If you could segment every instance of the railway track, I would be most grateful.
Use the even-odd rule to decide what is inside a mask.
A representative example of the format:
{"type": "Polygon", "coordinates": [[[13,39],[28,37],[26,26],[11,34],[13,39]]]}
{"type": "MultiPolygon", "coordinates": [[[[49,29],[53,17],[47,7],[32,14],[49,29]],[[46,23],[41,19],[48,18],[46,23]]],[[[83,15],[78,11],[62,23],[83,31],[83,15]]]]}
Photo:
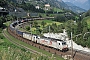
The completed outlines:
{"type": "MultiPolygon", "coordinates": [[[[63,57],[67,59],[67,58],[70,59],[71,57],[71,51],[70,50],[66,52],[63,52],[59,51],[56,49],[49,47],[39,44],[33,42],[23,38],[19,36],[12,32],[8,29],[8,31],[11,35],[20,40],[26,43],[41,49],[45,50],[54,54],[56,54],[63,57]]],[[[80,51],[74,51],[73,54],[73,60],[90,60],[90,55],[80,53],[80,51]]]]}
{"type": "MultiPolygon", "coordinates": [[[[12,43],[22,48],[22,47],[28,51],[29,51],[34,54],[41,54],[41,53],[31,49],[27,47],[16,42],[11,39],[4,31],[5,30],[7,29],[4,29],[3,32],[3,35],[12,43]]],[[[45,56],[47,55],[42,54],[45,56]]]]}

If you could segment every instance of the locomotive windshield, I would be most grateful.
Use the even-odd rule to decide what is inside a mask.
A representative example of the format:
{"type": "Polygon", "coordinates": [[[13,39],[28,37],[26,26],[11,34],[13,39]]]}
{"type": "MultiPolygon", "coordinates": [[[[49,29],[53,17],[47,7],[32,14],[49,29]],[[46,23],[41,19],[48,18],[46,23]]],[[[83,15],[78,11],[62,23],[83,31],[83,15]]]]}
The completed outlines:
{"type": "Polygon", "coordinates": [[[66,42],[62,42],[62,45],[66,45],[66,42]]]}

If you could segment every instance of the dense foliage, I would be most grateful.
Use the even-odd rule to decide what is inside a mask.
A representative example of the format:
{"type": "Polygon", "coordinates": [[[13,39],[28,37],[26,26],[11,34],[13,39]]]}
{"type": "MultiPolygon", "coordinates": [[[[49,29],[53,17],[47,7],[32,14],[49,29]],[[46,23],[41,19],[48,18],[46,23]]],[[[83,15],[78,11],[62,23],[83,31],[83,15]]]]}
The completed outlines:
{"type": "Polygon", "coordinates": [[[89,32],[90,32],[90,28],[88,28],[88,25],[86,21],[84,20],[76,22],[72,20],[70,20],[65,23],[65,28],[67,31],[69,38],[71,37],[71,31],[73,34],[73,39],[76,43],[85,47],[90,47],[90,33],[86,33],[89,32]]]}
{"type": "Polygon", "coordinates": [[[3,19],[4,18],[0,17],[0,27],[4,26],[3,25],[3,19]]]}
{"type": "Polygon", "coordinates": [[[18,4],[18,7],[20,7],[27,11],[33,12],[37,12],[44,13],[45,11],[44,10],[40,8],[41,9],[36,9],[35,6],[29,3],[21,3],[23,4],[18,4]]]}
{"type": "Polygon", "coordinates": [[[13,16],[8,15],[4,16],[0,16],[0,28],[4,27],[3,24],[3,23],[8,21],[12,21],[16,18],[13,16]]]}
{"type": "Polygon", "coordinates": [[[89,24],[90,23],[89,21],[90,20],[90,18],[88,18],[88,17],[90,17],[90,10],[85,13],[79,15],[69,15],[70,14],[58,15],[58,16],[56,16],[55,21],[58,21],[58,22],[64,22],[64,24],[63,24],[63,28],[65,28],[67,31],[69,38],[71,38],[71,31],[73,33],[73,39],[76,43],[85,47],[90,47],[90,24],[89,24]],[[87,19],[89,20],[87,21],[87,19]],[[86,17],[87,17],[87,18],[86,17]]]}
{"type": "Polygon", "coordinates": [[[63,15],[59,15],[55,17],[55,20],[58,22],[64,22],[68,19],[63,15]]]}
{"type": "Polygon", "coordinates": [[[7,1],[5,0],[1,1],[3,0],[0,0],[0,5],[1,7],[5,7],[7,5],[7,1]]]}
{"type": "Polygon", "coordinates": [[[85,17],[90,16],[90,10],[89,10],[85,13],[85,17]]]}
{"type": "Polygon", "coordinates": [[[63,25],[58,25],[55,23],[51,24],[53,25],[48,25],[44,28],[43,29],[43,33],[49,33],[47,32],[54,33],[62,33],[63,31],[63,25]]]}
{"type": "Polygon", "coordinates": [[[56,16],[54,20],[58,22],[66,22],[67,20],[71,20],[71,19],[75,20],[77,16],[78,15],[73,15],[75,14],[69,12],[61,14],[60,14],[56,16]]]}

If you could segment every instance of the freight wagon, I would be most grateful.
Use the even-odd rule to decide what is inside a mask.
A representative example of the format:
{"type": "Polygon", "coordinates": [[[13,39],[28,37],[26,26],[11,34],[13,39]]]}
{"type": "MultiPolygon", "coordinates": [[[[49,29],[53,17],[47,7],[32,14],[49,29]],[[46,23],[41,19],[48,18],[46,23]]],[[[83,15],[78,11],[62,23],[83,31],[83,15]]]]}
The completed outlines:
{"type": "Polygon", "coordinates": [[[21,37],[23,36],[23,32],[17,29],[16,30],[16,34],[21,37]]]}

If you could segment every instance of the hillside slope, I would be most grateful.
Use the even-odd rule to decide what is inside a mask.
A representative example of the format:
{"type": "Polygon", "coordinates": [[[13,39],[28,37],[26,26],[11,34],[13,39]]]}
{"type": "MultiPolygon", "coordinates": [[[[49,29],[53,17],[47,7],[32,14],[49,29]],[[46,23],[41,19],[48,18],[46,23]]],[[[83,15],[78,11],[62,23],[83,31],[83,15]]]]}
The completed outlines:
{"type": "Polygon", "coordinates": [[[33,6],[39,5],[40,7],[44,7],[44,5],[49,3],[51,6],[52,7],[54,7],[62,9],[73,10],[71,11],[78,13],[87,11],[83,9],[75,6],[70,6],[66,4],[66,3],[61,0],[11,0],[14,2],[19,3],[24,2],[22,1],[35,5],[33,6]]]}
{"type": "Polygon", "coordinates": [[[89,29],[90,27],[90,16],[86,17],[82,20],[85,20],[87,22],[88,26],[89,29]]]}

